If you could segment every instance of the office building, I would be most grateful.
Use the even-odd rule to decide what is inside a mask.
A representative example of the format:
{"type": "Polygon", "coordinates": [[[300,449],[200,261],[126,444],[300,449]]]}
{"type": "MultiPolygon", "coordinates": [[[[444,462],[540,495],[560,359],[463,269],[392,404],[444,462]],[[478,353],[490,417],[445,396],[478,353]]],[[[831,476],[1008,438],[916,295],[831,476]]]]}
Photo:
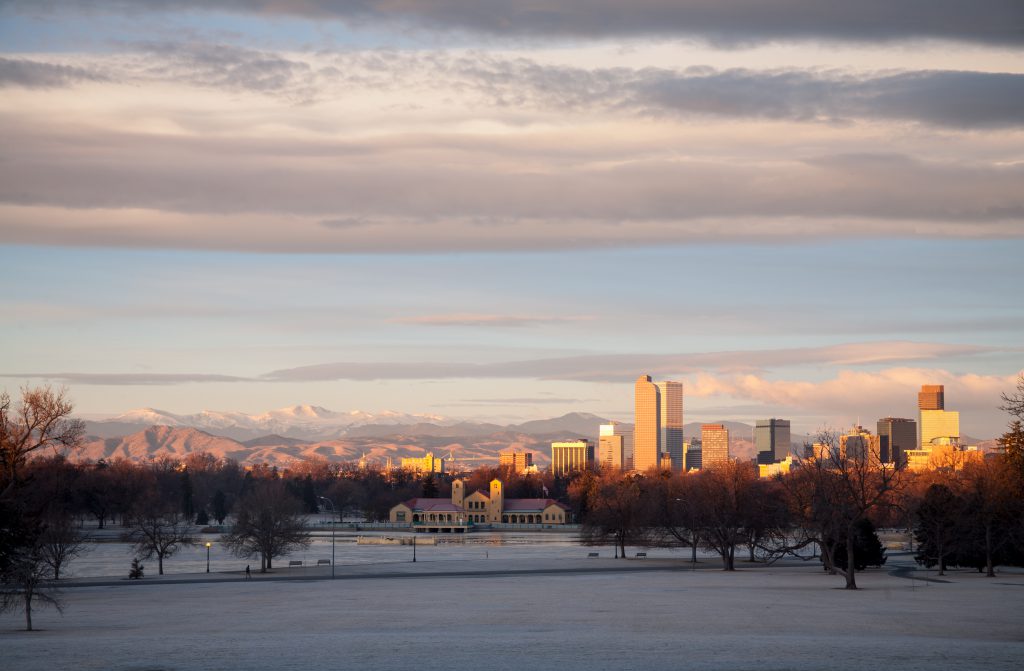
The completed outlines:
{"type": "Polygon", "coordinates": [[[879,436],[871,434],[870,431],[860,426],[854,426],[850,431],[840,437],[840,458],[860,461],[867,461],[872,464],[878,464],[880,459],[880,445],[879,436]]]}
{"type": "Polygon", "coordinates": [[[877,420],[877,432],[879,439],[880,460],[884,463],[891,463],[901,467],[907,463],[907,452],[917,448],[917,423],[912,419],[888,417],[877,420]]]}
{"type": "Polygon", "coordinates": [[[730,461],[729,448],[729,431],[723,424],[703,424],[701,428],[702,458],[702,470],[715,468],[726,464],[730,461]]]}
{"type": "Polygon", "coordinates": [[[675,381],[656,382],[660,396],[661,455],[668,455],[668,463],[662,463],[660,467],[677,473],[683,471],[684,462],[683,455],[683,446],[684,438],[683,434],[684,416],[683,383],[675,381]]]}
{"type": "Polygon", "coordinates": [[[944,385],[922,385],[918,398],[919,411],[918,422],[918,449],[924,449],[931,445],[959,445],[960,434],[959,423],[959,413],[955,411],[946,411],[944,407],[944,385]]]}
{"type": "Polygon", "coordinates": [[[567,475],[574,472],[594,468],[594,446],[593,442],[585,439],[580,440],[552,442],[551,447],[551,469],[557,475],[567,475]]]}
{"type": "Polygon", "coordinates": [[[422,457],[403,457],[401,460],[401,469],[417,473],[445,473],[445,459],[438,457],[434,457],[433,453],[429,452],[422,457]]]}
{"type": "Polygon", "coordinates": [[[764,465],[775,463],[786,458],[791,453],[791,435],[790,420],[772,418],[770,419],[756,420],[754,432],[754,440],[757,451],[757,464],[764,465]]]}
{"type": "Polygon", "coordinates": [[[921,443],[919,448],[923,449],[932,445],[959,445],[960,439],[959,412],[942,410],[923,409],[919,411],[920,415],[920,425],[919,430],[921,443]]]}
{"type": "Polygon", "coordinates": [[[702,452],[700,439],[695,439],[690,442],[684,442],[684,467],[687,472],[702,469],[702,452]]]}
{"type": "Polygon", "coordinates": [[[499,466],[503,467],[507,467],[513,470],[513,472],[522,474],[530,470],[533,465],[533,456],[532,452],[521,452],[513,450],[499,453],[499,466]]]}
{"type": "Polygon", "coordinates": [[[650,375],[640,375],[635,384],[634,464],[635,470],[644,471],[659,467],[659,459],[662,451],[661,438],[661,401],[659,388],[651,379],[650,375]]]}
{"type": "Polygon", "coordinates": [[[599,430],[598,463],[601,468],[610,468],[616,470],[633,470],[633,427],[615,421],[608,424],[601,424],[599,430]]]}
{"type": "Polygon", "coordinates": [[[922,385],[921,389],[918,395],[918,400],[919,410],[944,410],[944,385],[922,385]]]}

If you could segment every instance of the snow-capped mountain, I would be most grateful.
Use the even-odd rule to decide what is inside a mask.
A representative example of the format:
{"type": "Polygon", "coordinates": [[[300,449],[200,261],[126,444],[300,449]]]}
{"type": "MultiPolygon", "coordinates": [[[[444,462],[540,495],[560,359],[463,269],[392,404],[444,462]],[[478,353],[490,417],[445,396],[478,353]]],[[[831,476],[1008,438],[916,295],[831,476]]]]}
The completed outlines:
{"type": "Polygon", "coordinates": [[[366,425],[381,424],[405,426],[426,423],[445,425],[451,421],[441,416],[425,414],[410,414],[391,411],[372,413],[361,411],[338,412],[314,405],[296,405],[255,414],[248,414],[240,412],[204,410],[193,414],[178,414],[153,408],[140,408],[103,420],[89,422],[89,433],[104,437],[122,435],[154,425],[195,428],[240,440],[271,434],[297,438],[328,438],[343,435],[349,428],[366,425]]]}

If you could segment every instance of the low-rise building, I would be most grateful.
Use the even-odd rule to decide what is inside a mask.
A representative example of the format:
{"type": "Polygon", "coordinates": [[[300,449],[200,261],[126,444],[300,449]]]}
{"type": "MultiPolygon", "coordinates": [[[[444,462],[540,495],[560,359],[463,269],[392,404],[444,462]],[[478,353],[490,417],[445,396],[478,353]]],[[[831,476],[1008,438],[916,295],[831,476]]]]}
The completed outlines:
{"type": "Polygon", "coordinates": [[[505,499],[503,491],[503,483],[496,479],[491,481],[489,492],[476,491],[465,497],[465,483],[462,479],[453,481],[451,498],[415,498],[398,504],[391,509],[389,518],[392,523],[409,523],[415,530],[459,532],[478,524],[507,524],[562,525],[572,523],[571,509],[566,505],[549,498],[505,499]]]}

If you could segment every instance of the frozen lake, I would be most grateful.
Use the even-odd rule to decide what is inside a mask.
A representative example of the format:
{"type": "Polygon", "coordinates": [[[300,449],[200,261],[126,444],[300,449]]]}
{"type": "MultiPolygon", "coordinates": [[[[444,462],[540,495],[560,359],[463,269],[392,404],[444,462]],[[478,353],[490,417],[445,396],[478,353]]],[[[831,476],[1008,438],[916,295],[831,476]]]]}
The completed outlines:
{"type": "MultiPolygon", "coordinates": [[[[427,562],[481,559],[539,559],[578,558],[594,551],[609,557],[614,555],[614,547],[581,547],[576,533],[534,532],[481,532],[462,535],[440,535],[437,545],[417,544],[417,561],[427,562]]],[[[210,572],[240,571],[249,563],[255,571],[259,565],[258,558],[245,560],[235,557],[220,544],[220,534],[198,535],[199,546],[183,547],[170,559],[165,560],[164,574],[198,573],[206,571],[206,542],[210,542],[210,572]]],[[[357,532],[345,530],[337,533],[334,546],[336,566],[392,563],[412,561],[412,547],[391,545],[357,545],[358,536],[410,536],[399,532],[357,532]]],[[[108,531],[108,540],[88,544],[91,551],[71,563],[67,577],[83,578],[127,575],[134,553],[129,545],[115,540],[115,533],[108,531]]],[[[289,560],[301,560],[307,565],[316,564],[317,560],[332,558],[331,532],[317,529],[313,544],[308,548],[276,560],[275,567],[286,566],[289,560]]],[[[645,550],[653,558],[689,558],[689,550],[628,547],[629,555],[645,550]]],[[[144,561],[147,575],[157,575],[156,558],[144,561]]]]}

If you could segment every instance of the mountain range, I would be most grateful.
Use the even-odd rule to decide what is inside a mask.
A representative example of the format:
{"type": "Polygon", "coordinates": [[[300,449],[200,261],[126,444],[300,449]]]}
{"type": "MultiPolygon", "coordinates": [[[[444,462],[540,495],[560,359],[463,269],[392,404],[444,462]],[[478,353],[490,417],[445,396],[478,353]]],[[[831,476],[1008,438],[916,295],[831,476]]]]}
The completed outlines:
{"type": "MultiPolygon", "coordinates": [[[[499,451],[510,449],[533,451],[535,463],[542,466],[549,461],[550,442],[584,437],[596,441],[599,425],[609,420],[589,413],[570,413],[559,417],[506,425],[448,419],[440,416],[389,412],[374,414],[359,411],[337,412],[311,405],[298,405],[253,415],[237,412],[206,411],[185,415],[145,407],[104,420],[86,422],[89,439],[75,457],[86,460],[125,458],[142,461],[164,457],[181,458],[192,452],[206,452],[244,464],[267,463],[282,466],[297,459],[321,458],[333,461],[355,461],[363,457],[383,464],[389,456],[397,464],[402,457],[422,456],[428,452],[451,458],[469,468],[497,463],[499,451]]],[[[747,459],[754,454],[750,425],[734,422],[723,422],[730,429],[732,454],[747,459]]],[[[700,434],[700,423],[690,423],[683,428],[687,437],[700,434]]]]}

